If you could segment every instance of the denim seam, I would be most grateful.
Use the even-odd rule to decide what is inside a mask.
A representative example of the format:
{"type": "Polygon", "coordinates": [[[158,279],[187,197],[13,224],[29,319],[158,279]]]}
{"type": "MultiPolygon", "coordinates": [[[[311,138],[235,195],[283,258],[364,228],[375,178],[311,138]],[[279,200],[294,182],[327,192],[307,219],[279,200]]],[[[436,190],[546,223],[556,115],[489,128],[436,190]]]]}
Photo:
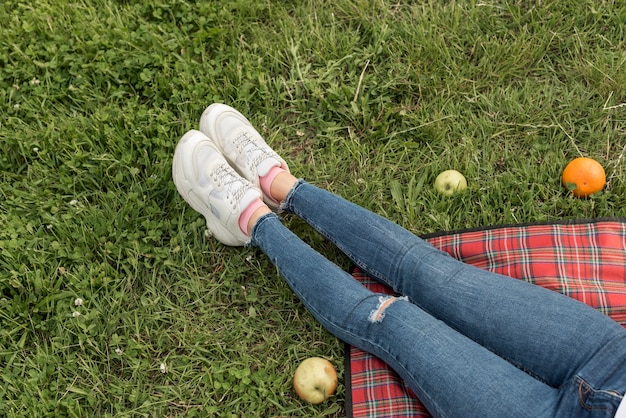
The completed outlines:
{"type": "MultiPolygon", "coordinates": [[[[389,287],[393,287],[389,278],[374,268],[362,261],[357,259],[354,254],[341,245],[329,234],[314,227],[317,232],[338,248],[356,265],[366,271],[372,276],[388,285],[389,287]]],[[[296,209],[290,207],[289,211],[311,225],[307,216],[296,209]]],[[[297,184],[292,190],[293,193],[296,190],[297,184]]],[[[284,202],[287,203],[288,199],[284,202]]]]}
{"type": "MultiPolygon", "coordinates": [[[[401,267],[405,262],[405,260],[408,256],[413,255],[411,250],[419,245],[416,242],[411,245],[407,245],[405,244],[402,250],[403,254],[401,258],[399,258],[397,263],[395,263],[396,269],[394,273],[396,277],[400,277],[399,271],[401,271],[401,267]]],[[[415,265],[422,263],[431,253],[424,252],[420,257],[415,260],[415,265]]],[[[433,250],[438,251],[434,248],[433,246],[433,250]]]]}
{"type": "MultiPolygon", "coordinates": [[[[467,338],[484,347],[501,358],[524,372],[538,381],[549,386],[550,386],[543,376],[541,376],[529,370],[522,364],[514,360],[508,356],[504,356],[503,354],[498,352],[485,342],[478,341],[462,332],[462,328],[459,324],[446,322],[446,324],[458,332],[462,333],[467,338]]],[[[411,300],[412,303],[430,315],[433,315],[426,307],[421,304],[419,298],[415,300],[411,300]]],[[[449,275],[449,279],[452,279],[462,272],[463,266],[460,265],[453,273],[449,275]]],[[[418,261],[420,262],[426,258],[429,254],[424,254],[418,261]]]]}
{"type": "MultiPolygon", "coordinates": [[[[380,280],[390,285],[389,279],[376,270],[370,267],[366,264],[356,259],[354,255],[341,246],[328,234],[315,228],[320,235],[321,235],[342,251],[354,263],[361,268],[367,271],[380,280]]],[[[293,197],[298,190],[305,182],[303,178],[299,179],[288,193],[285,199],[279,208],[279,211],[286,211],[294,214],[306,222],[310,224],[310,219],[305,215],[292,206],[292,201],[293,197]]]]}

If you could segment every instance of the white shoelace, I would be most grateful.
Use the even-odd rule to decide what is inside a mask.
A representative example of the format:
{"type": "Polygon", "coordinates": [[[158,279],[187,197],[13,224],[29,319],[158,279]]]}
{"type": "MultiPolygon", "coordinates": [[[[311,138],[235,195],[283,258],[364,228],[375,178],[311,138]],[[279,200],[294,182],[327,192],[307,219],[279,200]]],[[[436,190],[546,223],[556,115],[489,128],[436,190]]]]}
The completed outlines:
{"type": "Polygon", "coordinates": [[[226,191],[226,198],[227,202],[233,210],[238,210],[237,204],[238,205],[248,188],[243,180],[238,176],[233,173],[233,169],[226,163],[222,163],[213,169],[209,174],[214,182],[216,184],[221,187],[224,186],[226,191]]]}
{"type": "Polygon", "coordinates": [[[269,158],[275,158],[275,153],[265,145],[259,142],[250,132],[244,131],[237,135],[233,142],[239,153],[249,156],[246,162],[249,170],[255,172],[260,163],[269,158]]]}

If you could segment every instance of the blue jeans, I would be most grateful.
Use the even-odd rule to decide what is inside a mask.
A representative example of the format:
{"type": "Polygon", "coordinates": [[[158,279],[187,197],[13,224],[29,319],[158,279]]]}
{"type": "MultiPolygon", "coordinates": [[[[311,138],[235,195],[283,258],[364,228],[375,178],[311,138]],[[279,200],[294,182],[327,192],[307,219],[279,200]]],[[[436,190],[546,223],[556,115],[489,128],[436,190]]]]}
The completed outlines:
{"type": "Polygon", "coordinates": [[[371,292],[288,230],[273,213],[259,219],[252,231],[251,244],[261,249],[277,267],[280,273],[315,318],[335,336],[384,360],[407,382],[432,415],[444,417],[613,417],[626,389],[626,329],[590,307],[560,294],[519,280],[489,272],[458,261],[390,221],[303,181],[298,181],[282,206],[304,220],[344,252],[352,261],[370,275],[392,288],[403,297],[391,297],[371,292]]]}

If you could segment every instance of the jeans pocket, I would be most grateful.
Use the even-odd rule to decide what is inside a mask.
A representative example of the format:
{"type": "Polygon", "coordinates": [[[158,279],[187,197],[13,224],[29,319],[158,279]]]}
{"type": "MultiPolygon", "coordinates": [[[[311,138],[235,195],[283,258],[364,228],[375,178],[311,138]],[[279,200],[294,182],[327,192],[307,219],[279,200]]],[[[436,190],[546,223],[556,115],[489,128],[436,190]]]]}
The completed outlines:
{"type": "Polygon", "coordinates": [[[590,417],[613,417],[615,414],[624,394],[611,390],[604,390],[595,388],[578,375],[575,379],[579,404],[582,409],[582,416],[586,411],[590,417]]]}

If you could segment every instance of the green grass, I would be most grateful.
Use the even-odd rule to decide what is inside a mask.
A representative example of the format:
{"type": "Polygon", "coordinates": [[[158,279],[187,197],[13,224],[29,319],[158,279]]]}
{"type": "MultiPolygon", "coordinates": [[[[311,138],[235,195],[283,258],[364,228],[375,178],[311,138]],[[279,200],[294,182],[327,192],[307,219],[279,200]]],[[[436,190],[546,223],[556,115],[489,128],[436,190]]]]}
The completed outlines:
{"type": "MultiPolygon", "coordinates": [[[[509,223],[626,215],[626,4],[615,1],[453,1],[389,2],[380,0],[228,1],[145,0],[3,1],[0,6],[0,245],[0,415],[12,417],[73,416],[344,416],[345,388],[323,406],[308,406],[296,398],[290,382],[299,360],[316,355],[331,359],[343,379],[343,345],[313,321],[260,251],[225,247],[204,235],[204,222],[177,194],[170,175],[174,144],[187,129],[195,128],[203,108],[216,100],[239,108],[289,162],[292,172],[392,219],[416,233],[509,223]],[[574,199],[560,183],[560,172],[569,160],[582,154],[599,160],[607,170],[608,188],[589,199],[574,199]],[[450,198],[440,197],[431,186],[437,174],[452,167],[465,173],[469,190],[450,198]]],[[[288,218],[286,224],[343,267],[347,260],[298,220],[288,218]]]]}

